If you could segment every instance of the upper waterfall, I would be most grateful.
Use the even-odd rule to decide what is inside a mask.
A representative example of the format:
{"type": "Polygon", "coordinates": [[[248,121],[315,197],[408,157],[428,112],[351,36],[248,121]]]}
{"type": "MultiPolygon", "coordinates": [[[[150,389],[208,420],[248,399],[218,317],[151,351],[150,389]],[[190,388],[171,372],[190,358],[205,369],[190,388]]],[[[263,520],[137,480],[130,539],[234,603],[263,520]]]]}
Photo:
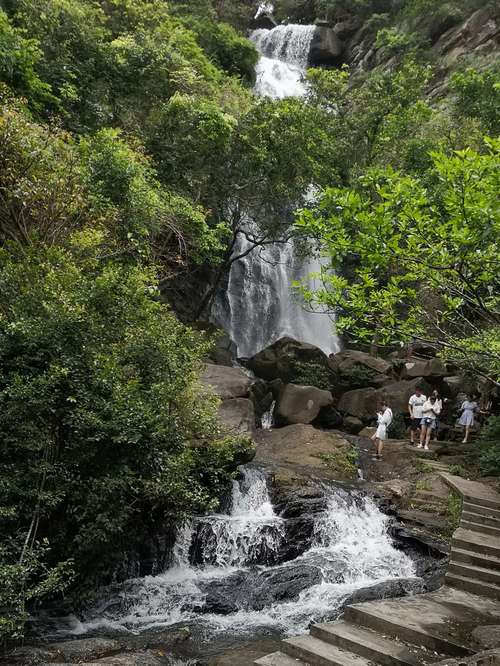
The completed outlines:
{"type": "MultiPolygon", "coordinates": [[[[334,332],[332,319],[326,314],[307,311],[301,297],[293,288],[294,282],[305,282],[314,287],[314,282],[310,275],[321,271],[321,259],[316,256],[303,257],[297,252],[293,241],[252,249],[252,244],[243,234],[239,234],[234,249],[234,256],[246,255],[232,264],[226,290],[219,295],[212,312],[213,319],[227,331],[237,346],[239,357],[249,357],[282,337],[287,336],[317,346],[328,354],[339,351],[339,342],[334,332]]],[[[277,27],[271,30],[260,29],[253,32],[251,38],[261,54],[256,70],[255,94],[276,99],[304,95],[306,91],[304,76],[315,31],[315,26],[287,25],[277,27]]],[[[247,224],[250,229],[254,223],[250,219],[247,224]]]]}

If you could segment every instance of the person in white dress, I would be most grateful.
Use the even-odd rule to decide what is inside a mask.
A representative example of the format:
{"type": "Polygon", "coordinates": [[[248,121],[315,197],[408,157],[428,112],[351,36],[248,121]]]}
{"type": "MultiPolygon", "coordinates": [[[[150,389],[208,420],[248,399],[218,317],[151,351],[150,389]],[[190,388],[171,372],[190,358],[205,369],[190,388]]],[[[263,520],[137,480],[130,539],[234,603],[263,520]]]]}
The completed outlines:
{"type": "Polygon", "coordinates": [[[441,412],[440,404],[435,395],[431,395],[429,399],[424,404],[422,408],[421,430],[420,441],[418,447],[428,451],[430,439],[433,431],[436,427],[437,423],[437,418],[441,412]]]}
{"type": "Polygon", "coordinates": [[[381,407],[377,412],[377,427],[376,431],[372,437],[372,441],[374,442],[375,452],[374,456],[378,460],[382,459],[383,442],[387,439],[387,434],[388,428],[392,422],[393,418],[393,414],[391,409],[388,404],[384,402],[381,407]]]}
{"type": "Polygon", "coordinates": [[[462,443],[467,443],[471,427],[474,425],[474,419],[475,413],[479,408],[477,403],[471,394],[468,394],[466,400],[462,403],[461,408],[462,413],[458,423],[464,427],[464,438],[462,443]]]}

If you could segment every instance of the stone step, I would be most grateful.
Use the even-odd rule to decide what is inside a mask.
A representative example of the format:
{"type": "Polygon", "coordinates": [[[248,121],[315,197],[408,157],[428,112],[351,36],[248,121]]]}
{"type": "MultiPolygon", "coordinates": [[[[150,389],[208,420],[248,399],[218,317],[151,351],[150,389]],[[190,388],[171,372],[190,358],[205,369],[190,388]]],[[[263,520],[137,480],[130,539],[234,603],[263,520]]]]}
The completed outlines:
{"type": "Polygon", "coordinates": [[[418,499],[431,501],[439,504],[443,503],[447,501],[447,495],[442,495],[431,490],[417,490],[413,497],[418,499]]]}
{"type": "Polygon", "coordinates": [[[447,573],[445,579],[446,585],[465,591],[478,596],[483,596],[500,600],[500,586],[475,579],[467,578],[450,573],[447,573]]]}
{"type": "Polygon", "coordinates": [[[492,508],[496,510],[500,510],[500,495],[490,488],[480,483],[454,476],[441,471],[440,476],[446,483],[460,494],[465,502],[479,505],[485,507],[492,508]]]}
{"type": "Polygon", "coordinates": [[[307,666],[304,662],[289,656],[279,651],[274,653],[270,654],[256,660],[254,663],[257,666],[307,666]]]}
{"type": "Polygon", "coordinates": [[[500,559],[500,539],[493,536],[474,531],[468,530],[460,527],[454,532],[452,543],[452,548],[457,548],[477,553],[481,553],[495,557],[500,559]]]}
{"type": "Polygon", "coordinates": [[[485,568],[489,570],[500,571],[500,558],[489,556],[485,554],[477,553],[457,548],[452,548],[451,558],[454,562],[470,564],[474,566],[485,568]]]}
{"type": "Polygon", "coordinates": [[[406,645],[394,639],[389,639],[376,632],[345,622],[319,624],[311,626],[311,634],[322,640],[359,655],[384,666],[422,666],[436,661],[436,655],[418,648],[406,645]]]}
{"type": "Polygon", "coordinates": [[[467,510],[463,510],[462,514],[461,519],[468,522],[472,522],[491,526],[500,529],[500,517],[495,517],[479,514],[473,513],[467,510]]]}
{"type": "MultiPolygon", "coordinates": [[[[465,656],[473,652],[450,637],[439,635],[425,625],[426,615],[415,616],[402,610],[403,606],[391,600],[392,604],[380,602],[376,603],[368,602],[357,605],[347,606],[344,613],[344,617],[347,622],[376,631],[386,636],[391,636],[408,643],[421,646],[429,650],[451,656],[465,656]]],[[[441,620],[440,608],[434,603],[433,614],[441,620]]],[[[424,606],[429,606],[428,601],[424,606]]]]}
{"type": "Polygon", "coordinates": [[[473,565],[460,562],[453,561],[453,554],[452,559],[449,564],[448,569],[449,574],[495,584],[496,585],[500,585],[500,571],[496,571],[488,568],[473,565]]]}
{"type": "Polygon", "coordinates": [[[463,511],[481,515],[489,517],[496,518],[500,520],[500,510],[494,509],[490,507],[486,507],[466,501],[463,504],[463,511]]]}
{"type": "Polygon", "coordinates": [[[460,527],[464,529],[473,531],[489,535],[500,538],[500,528],[496,527],[480,522],[479,523],[463,519],[463,516],[460,522],[460,527]]]}
{"type": "Polygon", "coordinates": [[[302,661],[313,666],[373,666],[373,662],[351,652],[339,648],[331,644],[309,635],[292,637],[282,642],[282,649],[288,656],[300,659],[302,661]]]}

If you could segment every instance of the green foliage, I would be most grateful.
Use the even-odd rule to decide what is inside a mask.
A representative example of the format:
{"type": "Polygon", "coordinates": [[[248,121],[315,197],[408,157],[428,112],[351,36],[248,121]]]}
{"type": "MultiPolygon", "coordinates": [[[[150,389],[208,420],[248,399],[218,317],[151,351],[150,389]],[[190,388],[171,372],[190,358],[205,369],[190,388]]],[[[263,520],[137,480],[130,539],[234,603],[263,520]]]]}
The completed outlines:
{"type": "Polygon", "coordinates": [[[499,292],[497,264],[500,215],[496,193],[498,189],[499,141],[489,140],[484,154],[467,149],[450,156],[441,152],[432,154],[435,188],[431,191],[415,178],[401,175],[390,170],[369,172],[360,182],[360,192],[349,189],[327,189],[316,210],[303,210],[297,222],[298,229],[317,240],[325,249],[337,271],[350,261],[350,275],[340,272],[333,275],[324,268],[321,277],[326,287],[316,292],[304,287],[303,292],[308,302],[338,313],[337,325],[340,330],[366,342],[376,337],[381,344],[407,341],[416,336],[431,337],[442,347],[444,357],[466,368],[480,369],[496,380],[500,375],[498,314],[499,292]],[[439,299],[438,307],[424,307],[427,293],[439,299]]]}
{"type": "Polygon", "coordinates": [[[464,70],[456,72],[451,79],[451,89],[456,95],[456,113],[478,119],[486,131],[497,137],[500,132],[500,67],[496,65],[479,71],[470,66],[464,70]]]}
{"type": "Polygon", "coordinates": [[[311,386],[330,391],[332,382],[332,375],[325,366],[315,362],[301,362],[297,361],[293,363],[292,374],[292,379],[293,383],[307,386],[311,386]]]}
{"type": "Polygon", "coordinates": [[[377,375],[376,371],[362,364],[353,364],[350,368],[342,368],[339,374],[340,385],[342,390],[346,391],[358,388],[365,388],[373,379],[377,375]]]}
{"type": "Polygon", "coordinates": [[[470,452],[474,462],[478,462],[482,475],[500,476],[500,416],[491,416],[484,427],[482,428],[476,450],[470,452]],[[478,446],[479,452],[477,450],[478,446]]]}
{"type": "Polygon", "coordinates": [[[319,456],[329,471],[336,475],[336,478],[341,479],[355,478],[357,476],[358,460],[358,452],[354,447],[350,446],[336,448],[332,453],[324,453],[319,456]]]}
{"type": "MultiPolygon", "coordinates": [[[[216,509],[218,497],[230,479],[236,457],[248,451],[248,441],[226,438],[216,420],[217,400],[200,389],[196,378],[209,345],[196,333],[183,326],[158,299],[153,272],[134,265],[102,262],[102,234],[86,230],[70,236],[66,248],[36,244],[29,246],[8,245],[0,251],[0,408],[2,509],[0,515],[2,539],[12,540],[17,533],[32,543],[45,538],[50,547],[43,564],[51,577],[61,562],[74,560],[78,584],[83,587],[106,579],[131,548],[160,526],[169,529],[189,513],[216,509]]],[[[20,554],[20,543],[5,564],[8,574],[20,554]]]]}

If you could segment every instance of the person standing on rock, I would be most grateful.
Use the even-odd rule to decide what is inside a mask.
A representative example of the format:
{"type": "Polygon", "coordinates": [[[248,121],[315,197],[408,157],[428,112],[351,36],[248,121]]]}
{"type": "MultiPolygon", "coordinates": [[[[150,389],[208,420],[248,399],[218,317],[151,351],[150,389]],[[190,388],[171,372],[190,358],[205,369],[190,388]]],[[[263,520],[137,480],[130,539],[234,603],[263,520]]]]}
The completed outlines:
{"type": "Polygon", "coordinates": [[[410,426],[410,444],[415,445],[415,433],[420,437],[422,414],[422,409],[427,399],[420,388],[417,387],[414,394],[410,397],[408,407],[411,421],[410,426]]]}
{"type": "Polygon", "coordinates": [[[429,399],[424,404],[422,408],[421,430],[420,435],[420,442],[417,448],[422,448],[427,451],[429,450],[429,444],[432,433],[437,424],[437,418],[441,411],[440,403],[438,401],[435,395],[431,395],[429,399]]]}
{"type": "MultiPolygon", "coordinates": [[[[432,394],[430,394],[436,398],[436,404],[439,410],[439,414],[442,414],[443,408],[443,401],[438,391],[437,390],[433,390],[432,394]]],[[[432,437],[433,441],[437,441],[437,438],[439,426],[439,418],[436,418],[433,431],[433,435],[432,437]]]]}
{"type": "Polygon", "coordinates": [[[375,452],[374,457],[378,460],[382,459],[383,442],[387,439],[387,431],[393,419],[393,414],[391,409],[385,401],[381,406],[377,413],[377,421],[378,423],[376,431],[372,437],[372,441],[374,442],[375,452]]]}

